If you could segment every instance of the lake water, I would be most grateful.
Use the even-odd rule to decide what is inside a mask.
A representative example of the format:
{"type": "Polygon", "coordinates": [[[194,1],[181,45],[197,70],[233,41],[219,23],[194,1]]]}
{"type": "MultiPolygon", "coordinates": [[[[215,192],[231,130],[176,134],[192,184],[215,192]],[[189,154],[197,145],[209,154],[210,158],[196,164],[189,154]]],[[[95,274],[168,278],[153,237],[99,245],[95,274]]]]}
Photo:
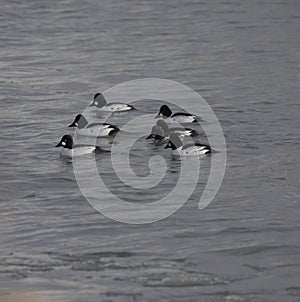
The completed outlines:
{"type": "MultiPolygon", "coordinates": [[[[245,1],[222,0],[210,1],[140,1],[136,0],[118,1],[87,1],[2,0],[0,14],[0,67],[1,154],[0,271],[0,301],[14,289],[35,292],[51,301],[234,301],[299,301],[300,292],[299,187],[299,110],[300,2],[295,0],[245,1]],[[96,92],[103,91],[119,83],[140,78],[161,78],[179,82],[198,92],[213,109],[223,128],[227,145],[227,165],[225,177],[217,196],[207,208],[198,211],[199,194],[203,191],[211,157],[203,159],[203,170],[196,190],[191,199],[176,213],[165,219],[151,224],[133,225],[120,223],[107,218],[95,211],[82,195],[75,180],[72,162],[62,159],[55,147],[63,134],[73,132],[67,126],[77,114],[84,110],[96,92]]],[[[130,201],[149,202],[166,192],[175,179],[181,163],[166,156],[169,166],[166,181],[149,195],[127,189],[116,181],[114,191],[130,201]]],[[[148,158],[159,152],[166,152],[140,139],[132,153],[133,168],[139,173],[146,171],[148,158]]],[[[140,113],[156,114],[160,103],[144,101],[136,112],[118,116],[120,123],[140,113]]],[[[98,155],[97,164],[106,182],[115,179],[107,160],[109,155],[98,155]]],[[[91,117],[98,119],[95,112],[91,117]]]]}

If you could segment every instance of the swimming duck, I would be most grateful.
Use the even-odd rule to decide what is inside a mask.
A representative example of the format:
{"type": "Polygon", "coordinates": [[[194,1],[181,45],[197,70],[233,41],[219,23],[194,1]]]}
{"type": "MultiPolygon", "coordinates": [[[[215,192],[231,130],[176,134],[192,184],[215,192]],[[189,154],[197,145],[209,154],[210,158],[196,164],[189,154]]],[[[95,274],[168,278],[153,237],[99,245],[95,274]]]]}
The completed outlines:
{"type": "Polygon", "coordinates": [[[182,156],[189,156],[202,155],[211,153],[211,149],[210,146],[198,143],[191,143],[184,145],[183,144],[178,135],[174,133],[172,133],[166,146],[165,145],[165,149],[170,148],[172,149],[172,153],[173,155],[182,156]]]}
{"type": "Polygon", "coordinates": [[[127,111],[135,109],[134,107],[128,104],[122,103],[111,103],[107,104],[107,102],[102,93],[96,93],[94,97],[93,101],[90,105],[90,107],[93,106],[103,111],[114,112],[120,112],[127,111]]]}
{"type": "Polygon", "coordinates": [[[118,127],[114,125],[106,123],[91,123],[89,124],[87,120],[82,114],[78,114],[75,118],[72,124],[69,125],[69,127],[77,127],[77,132],[79,135],[90,136],[104,137],[115,134],[115,133],[119,131],[118,127]]]}
{"type": "Polygon", "coordinates": [[[55,147],[63,147],[61,151],[61,156],[70,158],[94,153],[99,153],[102,151],[100,147],[96,146],[90,146],[82,145],[74,146],[73,143],[73,139],[71,135],[64,135],[60,141],[55,147]]]}
{"type": "Polygon", "coordinates": [[[154,118],[162,117],[166,119],[169,118],[179,123],[188,123],[197,122],[199,121],[199,117],[196,116],[189,113],[183,112],[179,112],[172,114],[172,112],[170,108],[166,105],[162,105],[160,108],[158,115],[154,118]]]}

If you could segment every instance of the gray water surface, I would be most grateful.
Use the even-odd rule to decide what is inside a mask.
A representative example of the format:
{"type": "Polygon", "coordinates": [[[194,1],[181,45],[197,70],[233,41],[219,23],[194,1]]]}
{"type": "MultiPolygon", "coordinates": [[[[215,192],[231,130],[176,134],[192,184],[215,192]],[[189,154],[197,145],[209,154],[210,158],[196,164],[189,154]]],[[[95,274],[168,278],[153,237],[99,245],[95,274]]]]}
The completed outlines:
{"type": "MultiPolygon", "coordinates": [[[[0,299],[12,289],[33,291],[54,301],[264,301],[299,301],[300,292],[299,189],[299,108],[300,3],[296,0],[250,1],[137,1],[95,1],[2,0],[0,12],[0,80],[1,144],[0,285],[0,299]],[[128,225],[113,221],[96,212],[83,197],[75,181],[72,163],[61,158],[54,147],[64,133],[73,133],[68,127],[76,114],[84,110],[96,92],[103,91],[121,82],[150,77],[174,80],[194,89],[211,105],[221,124],[226,138],[228,157],[226,174],[220,191],[208,208],[198,211],[199,196],[195,194],[178,212],[164,220],[148,225],[128,225]]],[[[142,142],[132,161],[138,171],[145,169],[144,154],[159,151],[142,142]]],[[[115,191],[137,202],[151,201],[152,195],[143,196],[116,183],[115,191]]],[[[155,193],[160,197],[168,189],[181,163],[166,156],[173,165],[165,182],[155,193]]],[[[96,160],[107,180],[113,177],[104,155],[96,160]]],[[[206,159],[197,190],[201,194],[209,168],[209,158],[206,159]]],[[[157,109],[152,102],[144,102],[139,112],[156,113],[157,109]]]]}

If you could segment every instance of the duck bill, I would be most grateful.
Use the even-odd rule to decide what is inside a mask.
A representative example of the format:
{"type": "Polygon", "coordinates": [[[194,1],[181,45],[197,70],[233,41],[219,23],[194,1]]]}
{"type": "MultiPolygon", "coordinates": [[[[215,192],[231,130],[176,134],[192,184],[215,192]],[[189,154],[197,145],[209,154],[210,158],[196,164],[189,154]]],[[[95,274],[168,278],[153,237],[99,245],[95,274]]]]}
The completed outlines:
{"type": "Polygon", "coordinates": [[[153,118],[157,119],[155,118],[160,118],[160,114],[158,114],[153,118]]]}
{"type": "Polygon", "coordinates": [[[55,147],[59,147],[62,146],[61,142],[60,142],[56,145],[55,146],[55,147]]]}
{"type": "Polygon", "coordinates": [[[93,102],[88,106],[91,107],[96,106],[93,102]]]}

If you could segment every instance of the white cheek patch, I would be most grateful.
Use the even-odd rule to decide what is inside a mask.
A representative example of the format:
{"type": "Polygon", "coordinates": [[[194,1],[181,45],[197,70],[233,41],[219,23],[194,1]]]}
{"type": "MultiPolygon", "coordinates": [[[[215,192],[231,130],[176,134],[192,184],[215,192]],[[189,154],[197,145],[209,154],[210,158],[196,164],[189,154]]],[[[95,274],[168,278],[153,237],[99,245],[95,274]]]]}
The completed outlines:
{"type": "Polygon", "coordinates": [[[96,102],[94,102],[95,105],[99,105],[98,104],[97,100],[96,102]]]}
{"type": "Polygon", "coordinates": [[[65,146],[67,144],[64,142],[62,142],[62,145],[65,146]]]}

